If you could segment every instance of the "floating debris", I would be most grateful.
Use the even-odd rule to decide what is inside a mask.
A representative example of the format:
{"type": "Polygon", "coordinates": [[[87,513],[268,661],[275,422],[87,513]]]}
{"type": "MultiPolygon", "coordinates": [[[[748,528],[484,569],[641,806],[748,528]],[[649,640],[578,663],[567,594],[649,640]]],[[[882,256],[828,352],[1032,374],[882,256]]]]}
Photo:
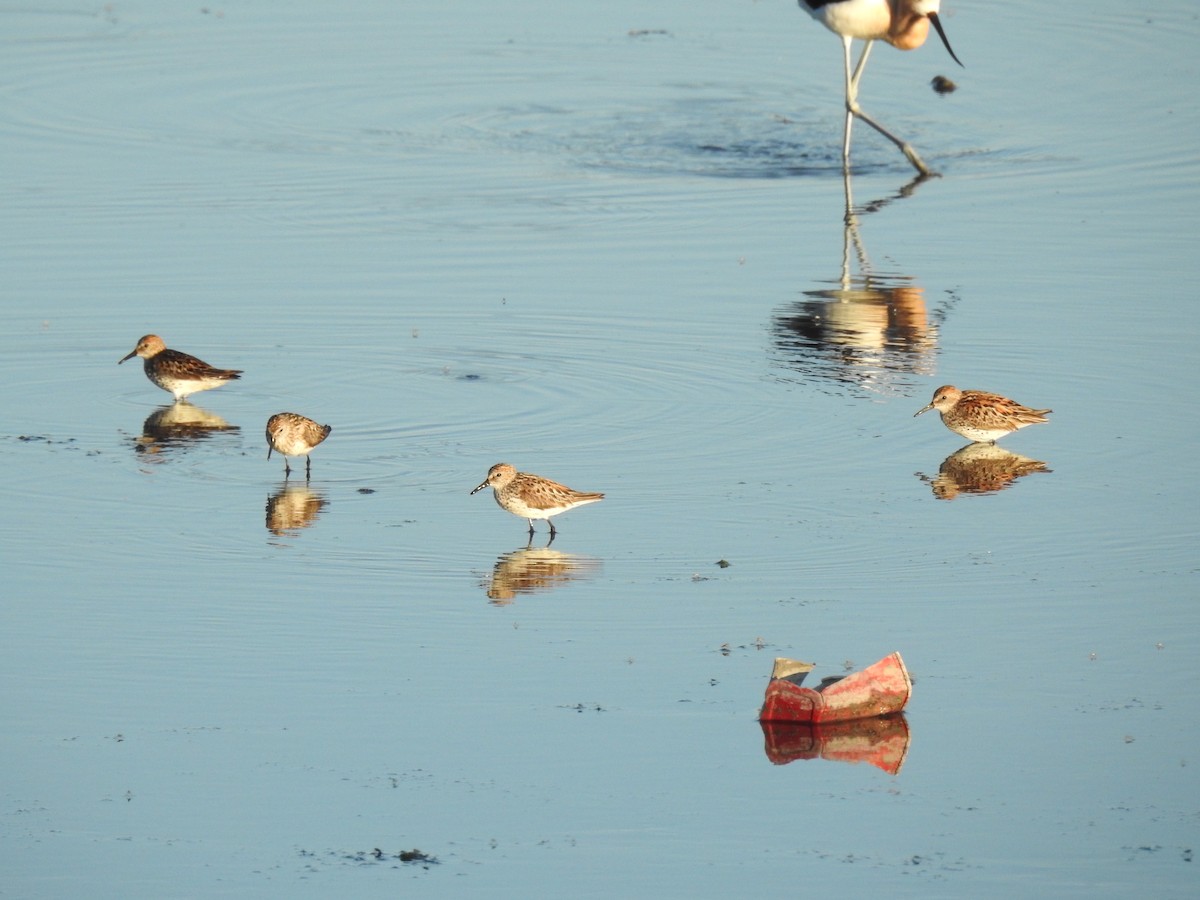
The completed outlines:
{"type": "Polygon", "coordinates": [[[759,719],[764,722],[833,722],[894,714],[903,710],[912,693],[912,681],[899,653],[893,653],[863,670],[849,675],[825,677],[816,689],[801,686],[805,676],[815,668],[815,664],[784,658],[776,658],[759,719]]]}
{"type": "Polygon", "coordinates": [[[943,96],[957,90],[957,84],[950,79],[942,75],[938,75],[931,79],[931,86],[936,93],[943,96]]]}

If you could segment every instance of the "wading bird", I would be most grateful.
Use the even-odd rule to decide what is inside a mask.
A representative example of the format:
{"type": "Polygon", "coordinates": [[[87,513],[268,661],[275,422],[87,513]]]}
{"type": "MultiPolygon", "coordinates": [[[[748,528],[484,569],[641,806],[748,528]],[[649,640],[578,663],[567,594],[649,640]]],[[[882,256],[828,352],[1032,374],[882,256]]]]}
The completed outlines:
{"type": "Polygon", "coordinates": [[[858,88],[873,42],[882,40],[901,50],[913,50],[925,43],[931,22],[955,62],[962,65],[950,46],[939,19],[940,0],[798,0],[799,5],[830,30],[842,38],[844,49],[846,114],[843,151],[843,168],[848,172],[853,117],[857,116],[899,147],[919,173],[926,176],[934,174],[926,165],[912,146],[886,129],[862,110],[857,103],[858,88]],[[853,39],[864,40],[865,44],[856,66],[851,64],[851,44],[853,39]]]}

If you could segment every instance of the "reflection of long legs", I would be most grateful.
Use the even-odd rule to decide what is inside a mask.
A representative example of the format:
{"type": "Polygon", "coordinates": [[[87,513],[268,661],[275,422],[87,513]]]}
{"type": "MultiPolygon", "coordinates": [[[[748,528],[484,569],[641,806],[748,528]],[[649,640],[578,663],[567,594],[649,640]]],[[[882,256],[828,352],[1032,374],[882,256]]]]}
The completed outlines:
{"type": "Polygon", "coordinates": [[[859,228],[860,217],[879,211],[895,200],[911,196],[917,187],[930,177],[919,173],[893,196],[880,198],[869,202],[860,207],[855,205],[852,193],[852,175],[847,167],[843,173],[844,196],[845,208],[843,222],[843,251],[841,281],[843,290],[849,290],[851,277],[850,250],[852,244],[860,273],[867,278],[871,273],[871,266],[859,228]]]}
{"type": "MultiPolygon", "coordinates": [[[[853,244],[859,270],[864,276],[869,276],[871,267],[859,230],[858,211],[854,206],[851,185],[851,175],[848,169],[843,172],[845,203],[843,256],[842,271],[843,290],[848,290],[850,281],[850,248],[853,244]]],[[[869,205],[866,212],[873,211],[869,205]]]]}
{"type": "MultiPolygon", "coordinates": [[[[851,287],[850,248],[853,242],[861,271],[864,267],[865,257],[865,252],[858,229],[857,213],[853,204],[851,185],[851,175],[848,166],[844,166],[843,172],[845,203],[843,242],[843,251],[841,273],[841,289],[847,293],[851,287]]],[[[848,113],[847,122],[847,138],[851,118],[848,113]]]]}
{"type": "Polygon", "coordinates": [[[844,134],[843,164],[844,171],[849,171],[852,122],[855,115],[896,145],[921,175],[928,176],[934,174],[925,164],[912,146],[889,131],[865,113],[857,103],[857,94],[860,81],[873,43],[870,39],[866,41],[858,63],[852,69],[851,60],[851,37],[843,36],[846,89],[845,103],[847,112],[844,134]]]}

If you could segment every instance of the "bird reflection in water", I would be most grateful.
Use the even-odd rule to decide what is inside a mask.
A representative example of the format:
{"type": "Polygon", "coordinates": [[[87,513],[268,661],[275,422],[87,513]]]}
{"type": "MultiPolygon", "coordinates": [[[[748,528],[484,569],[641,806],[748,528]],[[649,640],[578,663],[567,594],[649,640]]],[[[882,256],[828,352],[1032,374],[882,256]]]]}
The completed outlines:
{"type": "Polygon", "coordinates": [[[295,536],[303,529],[312,526],[328,502],[323,493],[311,488],[307,483],[303,485],[290,483],[285,479],[278,491],[267,499],[265,519],[265,525],[268,531],[277,536],[295,536]]]}
{"type": "Polygon", "coordinates": [[[920,479],[930,485],[935,497],[942,500],[952,500],[964,494],[992,494],[1013,486],[1020,477],[1039,472],[1051,472],[1047,463],[1014,453],[994,444],[973,443],[963,447],[943,460],[935,477],[916,472],[920,479]]]}
{"type": "Polygon", "coordinates": [[[144,421],[141,435],[133,441],[136,452],[152,456],[173,450],[181,450],[221,433],[235,433],[240,430],[237,426],[231,425],[220,416],[186,401],[178,401],[157,409],[144,421]]]}
{"type": "Polygon", "coordinates": [[[594,577],[601,569],[601,560],[591,557],[566,553],[547,547],[528,546],[503,554],[497,559],[490,577],[482,582],[490,602],[496,605],[509,605],[518,595],[545,592],[560,588],[573,581],[594,577]]]}
{"type": "Polygon", "coordinates": [[[920,176],[893,195],[856,208],[853,202],[850,176],[844,176],[845,205],[841,270],[834,287],[803,292],[805,297],[777,310],[772,317],[773,342],[784,367],[797,373],[803,381],[831,381],[876,393],[890,393],[896,385],[909,383],[909,376],[934,374],[938,327],[945,310],[930,315],[921,289],[911,276],[880,273],[871,265],[859,229],[859,218],[911,194],[924,179],[920,176]]]}

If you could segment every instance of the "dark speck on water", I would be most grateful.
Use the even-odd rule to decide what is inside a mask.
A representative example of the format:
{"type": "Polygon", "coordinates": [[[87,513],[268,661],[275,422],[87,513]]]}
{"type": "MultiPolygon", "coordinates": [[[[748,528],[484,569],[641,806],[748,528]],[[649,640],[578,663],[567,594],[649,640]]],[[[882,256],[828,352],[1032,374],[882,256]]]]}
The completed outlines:
{"type": "Polygon", "coordinates": [[[942,75],[938,75],[931,79],[931,85],[934,91],[940,95],[945,95],[954,92],[957,88],[957,83],[942,75]]]}

